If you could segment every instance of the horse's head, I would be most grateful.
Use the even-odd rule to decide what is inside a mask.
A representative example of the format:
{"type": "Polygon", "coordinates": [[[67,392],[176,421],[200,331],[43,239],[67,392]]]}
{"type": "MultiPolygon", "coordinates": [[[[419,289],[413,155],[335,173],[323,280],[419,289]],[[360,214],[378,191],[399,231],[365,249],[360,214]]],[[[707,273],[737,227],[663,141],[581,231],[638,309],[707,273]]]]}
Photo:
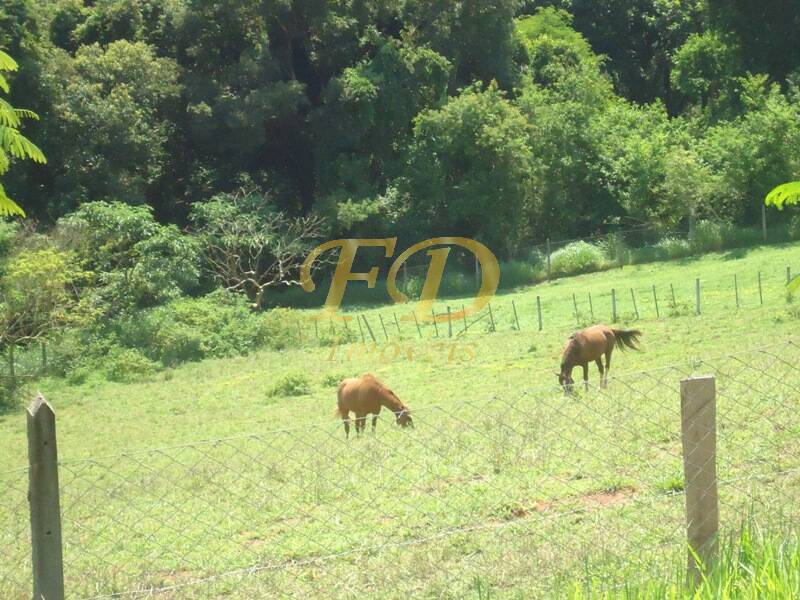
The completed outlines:
{"type": "Polygon", "coordinates": [[[558,378],[559,384],[564,390],[565,394],[571,394],[573,390],[574,380],[568,370],[562,367],[561,371],[556,374],[558,378]]]}
{"type": "Polygon", "coordinates": [[[413,421],[410,412],[409,408],[404,408],[396,413],[396,423],[404,428],[409,426],[414,429],[413,421]]]}

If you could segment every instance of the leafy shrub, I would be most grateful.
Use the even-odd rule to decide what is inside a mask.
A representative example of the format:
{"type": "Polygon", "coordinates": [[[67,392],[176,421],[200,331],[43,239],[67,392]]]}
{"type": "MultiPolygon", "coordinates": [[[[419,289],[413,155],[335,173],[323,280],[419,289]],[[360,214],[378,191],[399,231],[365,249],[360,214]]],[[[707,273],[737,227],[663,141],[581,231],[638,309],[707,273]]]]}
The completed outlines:
{"type": "Polygon", "coordinates": [[[10,253],[14,246],[14,242],[19,232],[19,226],[17,222],[4,220],[0,219],[0,260],[10,253]]]}
{"type": "Polygon", "coordinates": [[[605,258],[602,251],[599,247],[583,241],[570,243],[570,244],[554,252],[551,256],[551,269],[554,274],[559,275],[567,275],[590,272],[598,270],[602,268],[606,262],[605,258]]]}
{"type": "Polygon", "coordinates": [[[476,293],[476,285],[474,275],[468,275],[462,272],[455,271],[449,273],[445,272],[443,276],[439,291],[440,297],[461,297],[476,293]]]}
{"type": "Polygon", "coordinates": [[[354,375],[347,373],[341,372],[339,373],[330,373],[324,376],[321,380],[321,385],[324,387],[334,387],[338,386],[341,381],[349,377],[351,377],[354,375]]]}
{"type": "Polygon", "coordinates": [[[247,305],[247,301],[242,297],[221,290],[200,298],[182,298],[154,308],[138,311],[131,317],[121,320],[117,326],[119,341],[122,346],[140,350],[152,360],[160,361],[166,366],[173,366],[182,362],[200,360],[204,358],[218,358],[245,355],[258,346],[261,334],[258,317],[247,305]]]}
{"type": "Polygon", "coordinates": [[[500,269],[501,274],[500,285],[503,288],[511,288],[533,284],[544,278],[544,271],[539,264],[520,261],[511,261],[506,263],[501,264],[500,269]]]}
{"type": "Polygon", "coordinates": [[[119,349],[109,355],[105,362],[106,368],[106,375],[109,380],[122,383],[129,383],[139,380],[156,372],[158,365],[136,350],[126,348],[124,349],[119,349]]]}
{"type": "Polygon", "coordinates": [[[691,245],[688,241],[672,237],[665,237],[653,246],[656,252],[656,260],[669,260],[687,257],[691,255],[692,251],[691,245]]]}
{"type": "Polygon", "coordinates": [[[728,224],[721,225],[721,232],[723,240],[723,248],[738,248],[752,246],[762,243],[763,239],[763,233],[756,228],[748,227],[739,227],[728,224]]]}
{"type": "Polygon", "coordinates": [[[313,336],[313,323],[302,316],[298,311],[288,308],[274,308],[260,316],[258,322],[258,340],[260,344],[275,350],[281,350],[302,345],[302,336],[308,337],[313,336]]]}
{"type": "Polygon", "coordinates": [[[706,220],[702,220],[697,223],[690,243],[693,253],[720,251],[723,247],[723,237],[722,232],[723,228],[721,224],[706,220]]]}
{"type": "Polygon", "coordinates": [[[267,397],[292,397],[305,395],[311,392],[310,380],[306,374],[299,372],[296,372],[285,375],[277,381],[273,387],[268,390],[267,397]]]}
{"type": "MultiPolygon", "coordinates": [[[[342,322],[337,322],[332,326],[330,322],[321,321],[318,326],[319,344],[323,346],[331,346],[335,344],[345,344],[355,342],[359,340],[359,333],[358,324],[354,321],[349,322],[346,328],[342,322]]],[[[370,321],[373,333],[377,336],[380,333],[375,329],[375,325],[370,321]]],[[[363,331],[365,335],[368,335],[367,331],[363,331]]]]}

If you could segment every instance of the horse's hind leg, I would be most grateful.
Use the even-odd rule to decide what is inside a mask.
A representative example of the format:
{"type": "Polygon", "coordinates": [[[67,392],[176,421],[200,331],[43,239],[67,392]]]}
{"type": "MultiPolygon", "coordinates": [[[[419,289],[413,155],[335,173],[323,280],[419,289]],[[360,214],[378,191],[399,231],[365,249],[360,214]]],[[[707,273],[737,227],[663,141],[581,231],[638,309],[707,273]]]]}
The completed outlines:
{"type": "Polygon", "coordinates": [[[608,383],[608,377],[610,369],[612,351],[610,348],[605,354],[606,362],[605,366],[604,381],[604,387],[607,387],[608,383]]]}
{"type": "Polygon", "coordinates": [[[599,370],[600,376],[600,385],[601,389],[605,387],[604,370],[604,368],[602,362],[602,358],[598,358],[595,362],[599,370]]]}
{"type": "Polygon", "coordinates": [[[588,363],[584,363],[580,366],[582,366],[583,372],[583,377],[585,389],[588,393],[588,363]]]}

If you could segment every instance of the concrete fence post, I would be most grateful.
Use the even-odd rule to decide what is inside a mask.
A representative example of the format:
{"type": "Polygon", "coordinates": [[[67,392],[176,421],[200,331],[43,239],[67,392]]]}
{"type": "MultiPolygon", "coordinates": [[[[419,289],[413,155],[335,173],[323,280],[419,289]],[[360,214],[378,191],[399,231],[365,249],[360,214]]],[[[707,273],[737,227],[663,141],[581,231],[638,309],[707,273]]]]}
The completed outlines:
{"type": "Polygon", "coordinates": [[[64,586],[61,529],[55,415],[52,408],[40,394],[27,410],[27,423],[29,470],[29,499],[32,551],[33,587],[33,600],[64,600],[64,586]]]}
{"type": "Polygon", "coordinates": [[[719,514],[716,469],[716,405],[715,378],[711,376],[701,376],[681,380],[681,417],[688,547],[688,581],[696,585],[702,578],[702,574],[709,574],[718,555],[718,540],[719,514]]]}

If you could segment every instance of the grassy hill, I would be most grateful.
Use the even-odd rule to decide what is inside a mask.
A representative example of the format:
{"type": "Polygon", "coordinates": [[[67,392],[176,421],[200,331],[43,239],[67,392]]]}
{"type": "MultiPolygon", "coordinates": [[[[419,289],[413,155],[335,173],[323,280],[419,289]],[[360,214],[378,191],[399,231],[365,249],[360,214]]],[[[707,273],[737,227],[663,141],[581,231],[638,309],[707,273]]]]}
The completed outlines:
{"type": "MultiPolygon", "coordinates": [[[[406,308],[391,305],[363,310],[380,344],[316,345],[311,322],[304,331],[307,347],[189,364],[134,384],[117,384],[93,377],[80,386],[49,378],[36,383],[57,410],[67,579],[76,597],[176,585],[233,571],[231,576],[173,590],[174,597],[274,597],[321,595],[328,597],[527,597],[562,593],[576,578],[599,582],[599,589],[680,569],[684,555],[678,383],[692,372],[711,372],[719,378],[719,478],[733,483],[720,491],[725,532],[733,532],[750,513],[771,527],[793,514],[798,482],[791,474],[798,465],[800,349],[792,343],[800,312],[784,295],[786,268],[800,269],[800,245],[788,245],[709,255],[699,259],[644,265],[570,278],[498,295],[491,303],[496,332],[485,317],[462,335],[463,323],[438,324],[438,339],[433,325],[401,321],[399,335],[394,320],[406,308]],[[614,353],[610,386],[566,398],[555,386],[561,351],[571,330],[590,322],[589,293],[596,322],[611,323],[611,289],[616,289],[620,326],[642,329],[644,352],[614,353]],[[342,377],[366,371],[379,375],[414,410],[416,429],[402,432],[382,417],[376,435],[345,441],[340,422],[334,421],[335,385],[342,377]],[[701,315],[695,315],[695,278],[701,280],[701,315]],[[544,326],[539,332],[535,297],[541,298],[544,326]],[[739,310],[735,308],[734,274],[739,282],[739,310]],[[253,574],[243,570],[255,565],[269,566],[253,574]],[[384,319],[390,341],[386,342],[378,315],[384,319]],[[636,320],[630,289],[634,290],[639,316],[636,320]],[[653,285],[658,298],[660,318],[656,316],[653,285]],[[521,325],[516,331],[512,299],[521,325]]],[[[0,597],[26,596],[17,584],[25,559],[25,420],[21,411],[0,415],[0,485],[8,490],[0,504],[0,529],[10,550],[0,562],[0,571],[16,575],[0,582],[0,597]]],[[[439,302],[438,313],[472,301],[456,298],[439,302]]],[[[592,365],[590,382],[599,380],[592,365]]]]}

